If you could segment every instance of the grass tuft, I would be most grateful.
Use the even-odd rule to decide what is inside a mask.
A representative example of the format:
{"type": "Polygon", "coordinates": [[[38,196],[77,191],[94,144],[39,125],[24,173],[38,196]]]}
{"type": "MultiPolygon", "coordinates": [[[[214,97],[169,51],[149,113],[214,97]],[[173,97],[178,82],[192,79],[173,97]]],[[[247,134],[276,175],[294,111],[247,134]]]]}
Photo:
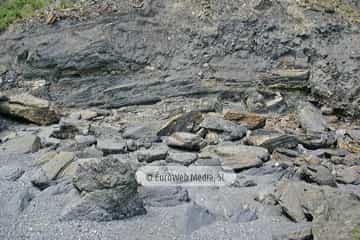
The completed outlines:
{"type": "Polygon", "coordinates": [[[30,16],[34,15],[35,11],[44,7],[48,4],[49,0],[4,0],[0,5],[0,30],[4,29],[14,22],[20,19],[23,19],[30,16]]]}

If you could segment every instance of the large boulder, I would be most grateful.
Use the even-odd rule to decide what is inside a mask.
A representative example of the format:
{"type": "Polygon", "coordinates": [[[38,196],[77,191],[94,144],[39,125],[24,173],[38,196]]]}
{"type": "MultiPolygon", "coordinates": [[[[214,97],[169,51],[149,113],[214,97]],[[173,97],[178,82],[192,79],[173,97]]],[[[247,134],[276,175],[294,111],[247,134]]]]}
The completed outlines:
{"type": "Polygon", "coordinates": [[[113,157],[107,157],[100,159],[88,159],[81,161],[73,179],[73,184],[80,194],[65,208],[62,216],[62,220],[71,220],[75,219],[82,220],[105,221],[123,219],[147,213],[143,206],[143,203],[138,196],[137,185],[134,172],[128,164],[124,163],[118,159],[113,157]]]}
{"type": "Polygon", "coordinates": [[[49,125],[55,123],[59,121],[59,115],[55,109],[51,105],[49,101],[32,96],[28,94],[21,94],[8,97],[8,101],[0,101],[0,114],[6,115],[11,117],[18,118],[35,123],[41,125],[49,125]]]}

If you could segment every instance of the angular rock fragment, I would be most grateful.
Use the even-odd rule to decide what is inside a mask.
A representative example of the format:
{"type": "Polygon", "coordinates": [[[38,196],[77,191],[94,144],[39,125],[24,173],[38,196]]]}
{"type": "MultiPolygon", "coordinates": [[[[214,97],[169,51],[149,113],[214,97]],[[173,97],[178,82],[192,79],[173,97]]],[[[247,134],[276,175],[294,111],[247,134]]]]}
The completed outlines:
{"type": "Polygon", "coordinates": [[[325,131],[329,129],[328,125],[320,110],[318,109],[313,105],[309,103],[304,103],[299,105],[298,110],[298,116],[301,127],[307,131],[312,132],[321,132],[325,131]]]}
{"type": "Polygon", "coordinates": [[[166,139],[166,144],[171,147],[175,147],[188,150],[192,150],[199,151],[203,144],[203,141],[201,137],[195,134],[184,132],[176,132],[166,139]]]}
{"type": "Polygon", "coordinates": [[[296,137],[292,135],[283,134],[283,133],[273,130],[267,130],[259,129],[254,131],[248,136],[247,141],[250,145],[254,145],[266,148],[267,149],[271,152],[278,148],[286,148],[290,149],[294,148],[298,145],[298,141],[296,137]]]}
{"type": "Polygon", "coordinates": [[[146,210],[144,209],[142,200],[138,197],[137,184],[134,172],[128,164],[123,163],[118,159],[110,157],[99,159],[90,159],[82,161],[73,180],[73,184],[80,193],[63,211],[61,220],[75,220],[107,221],[123,219],[139,215],[145,214],[146,210]]]}
{"type": "MultiPolygon", "coordinates": [[[[342,223],[349,219],[360,219],[360,208],[359,199],[352,193],[346,192],[327,186],[319,186],[302,182],[281,181],[277,186],[275,194],[276,200],[280,205],[285,215],[295,222],[300,222],[305,220],[317,223],[321,223],[329,221],[342,223]]],[[[356,224],[356,221],[351,223],[356,224]]]]}
{"type": "Polygon", "coordinates": [[[41,125],[49,125],[58,122],[60,118],[58,114],[48,101],[26,94],[22,94],[18,95],[10,96],[7,101],[0,101],[0,114],[9,115],[7,116],[18,118],[35,123],[41,125]]]}
{"type": "Polygon", "coordinates": [[[238,140],[245,136],[247,131],[246,127],[237,124],[231,121],[226,120],[219,116],[213,115],[209,115],[204,118],[205,119],[201,122],[200,127],[213,131],[219,132],[220,133],[224,136],[224,140],[229,140],[233,141],[238,140]]]}
{"type": "Polygon", "coordinates": [[[306,181],[312,183],[316,183],[320,185],[326,185],[334,187],[336,187],[336,181],[330,170],[324,166],[320,165],[307,165],[309,166],[304,166],[301,170],[301,177],[306,181]]]}
{"type": "Polygon", "coordinates": [[[229,109],[225,111],[224,112],[224,119],[234,121],[249,129],[253,130],[255,129],[264,127],[266,122],[266,117],[262,115],[253,113],[252,113],[243,112],[235,110],[229,109]]]}
{"type": "Polygon", "coordinates": [[[354,138],[349,135],[344,135],[343,137],[339,137],[337,140],[337,144],[339,148],[343,149],[356,154],[360,153],[360,139],[354,138]]]}
{"type": "Polygon", "coordinates": [[[174,133],[177,132],[196,132],[198,129],[198,125],[202,122],[203,118],[203,116],[201,112],[196,111],[192,111],[187,113],[178,115],[169,120],[158,132],[157,135],[160,136],[169,136],[174,133]]]}
{"type": "Polygon", "coordinates": [[[309,149],[315,149],[332,147],[336,143],[336,139],[335,132],[331,131],[327,132],[307,132],[307,134],[303,135],[297,135],[297,138],[299,142],[300,143],[305,147],[309,149]]]}
{"type": "Polygon", "coordinates": [[[33,162],[34,165],[41,165],[36,171],[32,177],[31,181],[33,184],[41,189],[43,189],[50,185],[51,181],[56,180],[62,173],[75,159],[75,154],[71,152],[49,152],[33,162]]]}

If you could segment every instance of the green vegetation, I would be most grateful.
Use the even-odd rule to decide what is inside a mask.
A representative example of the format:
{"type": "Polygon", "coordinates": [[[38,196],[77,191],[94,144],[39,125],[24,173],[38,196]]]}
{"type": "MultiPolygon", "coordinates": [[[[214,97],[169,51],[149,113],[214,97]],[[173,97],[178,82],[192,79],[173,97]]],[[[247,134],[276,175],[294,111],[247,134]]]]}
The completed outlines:
{"type": "Polygon", "coordinates": [[[360,240],[360,226],[358,226],[354,228],[352,232],[352,240],[360,240]]]}
{"type": "Polygon", "coordinates": [[[34,15],[35,10],[40,9],[46,6],[49,0],[4,0],[4,2],[0,3],[0,30],[4,29],[5,28],[12,23],[19,19],[21,19],[34,15]]]}

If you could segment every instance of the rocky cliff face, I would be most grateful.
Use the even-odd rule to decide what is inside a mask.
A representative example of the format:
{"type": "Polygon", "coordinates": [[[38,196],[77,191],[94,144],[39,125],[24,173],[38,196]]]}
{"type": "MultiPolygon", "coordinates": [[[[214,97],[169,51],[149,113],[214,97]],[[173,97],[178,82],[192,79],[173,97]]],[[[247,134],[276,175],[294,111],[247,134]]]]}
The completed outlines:
{"type": "Polygon", "coordinates": [[[357,0],[106,0],[83,2],[75,8],[49,11],[26,22],[18,22],[0,34],[0,240],[78,239],[161,239],[174,239],[339,240],[359,240],[360,225],[360,82],[360,6],[357,0]],[[195,174],[190,187],[183,173],[195,174]],[[166,177],[174,172],[175,181],[166,177]]]}
{"type": "Polygon", "coordinates": [[[360,55],[359,9],[358,3],[347,1],[273,1],[267,0],[245,1],[192,1],[188,0],[170,1],[160,0],[142,1],[137,6],[132,0],[105,2],[94,8],[92,13],[74,11],[72,15],[57,14],[59,20],[50,25],[34,22],[18,26],[0,35],[1,89],[11,89],[15,87],[66,105],[116,107],[156,102],[170,97],[211,94],[234,95],[245,94],[251,89],[282,89],[286,95],[289,90],[298,90],[303,93],[311,93],[318,101],[355,116],[359,111],[359,81],[360,55]],[[343,11],[348,7],[354,11],[343,11]]]}

